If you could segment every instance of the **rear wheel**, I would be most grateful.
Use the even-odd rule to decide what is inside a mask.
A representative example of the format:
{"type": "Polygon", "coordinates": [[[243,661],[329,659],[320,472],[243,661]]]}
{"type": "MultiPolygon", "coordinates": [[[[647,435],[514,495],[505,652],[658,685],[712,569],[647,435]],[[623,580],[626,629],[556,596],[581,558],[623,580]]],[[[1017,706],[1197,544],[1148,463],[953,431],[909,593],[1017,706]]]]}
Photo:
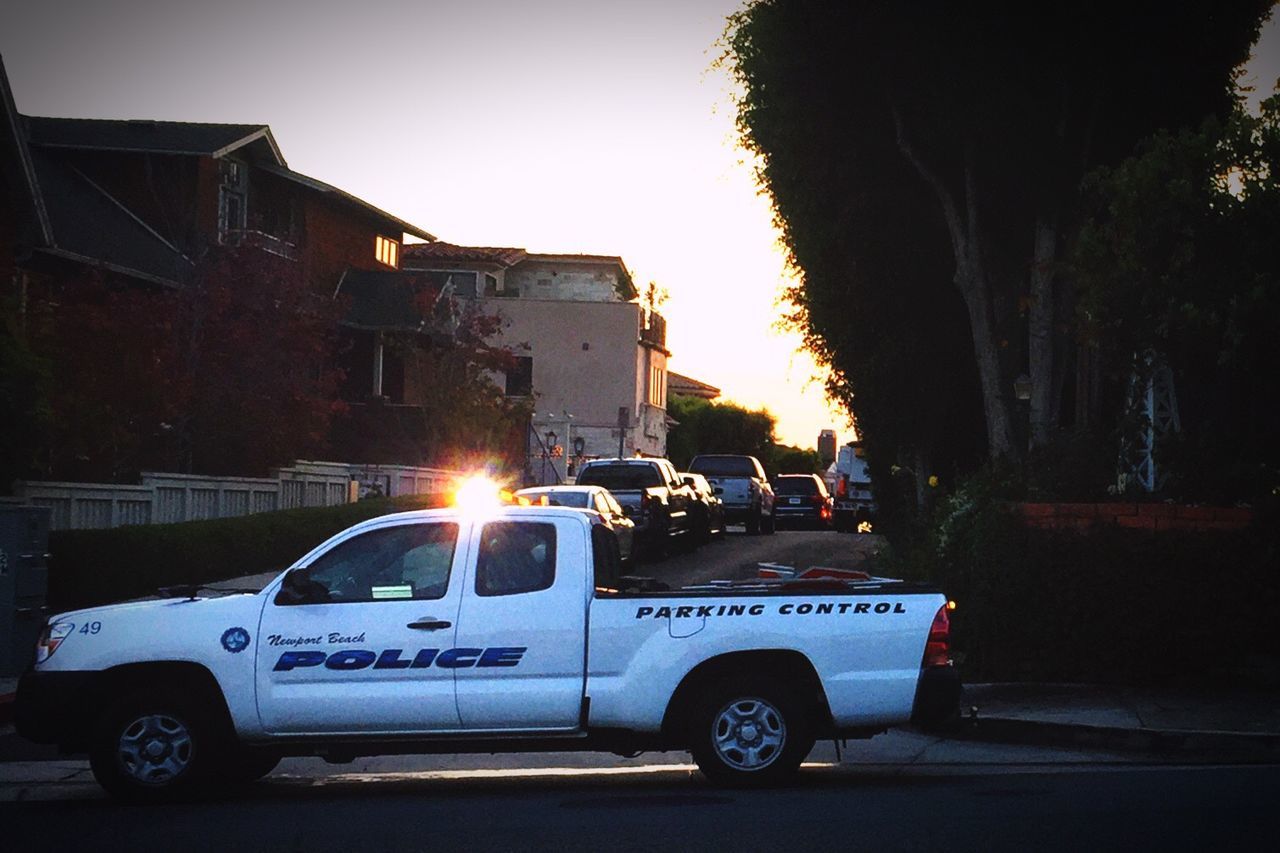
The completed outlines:
{"type": "Polygon", "coordinates": [[[108,793],[120,799],[142,802],[167,800],[190,793],[212,776],[219,751],[216,741],[216,725],[194,699],[176,691],[162,690],[141,690],[130,695],[107,711],[99,722],[90,751],[90,765],[95,778],[108,793]]]}
{"type": "Polygon", "coordinates": [[[744,677],[725,679],[710,686],[695,702],[690,718],[689,749],[700,769],[714,784],[737,787],[755,787],[776,784],[792,775],[814,745],[809,723],[791,691],[769,677],[744,677]]]}
{"type": "Polygon", "coordinates": [[[756,535],[760,533],[761,524],[760,509],[759,505],[752,505],[749,509],[745,524],[747,535],[756,535]]]}

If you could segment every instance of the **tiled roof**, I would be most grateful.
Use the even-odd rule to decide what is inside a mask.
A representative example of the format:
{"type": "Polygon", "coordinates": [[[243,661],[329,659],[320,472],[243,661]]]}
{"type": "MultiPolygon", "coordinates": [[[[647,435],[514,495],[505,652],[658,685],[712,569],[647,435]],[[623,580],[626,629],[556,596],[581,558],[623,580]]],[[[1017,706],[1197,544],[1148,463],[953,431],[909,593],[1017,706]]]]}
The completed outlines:
{"type": "Polygon", "coordinates": [[[213,156],[220,156],[247,145],[262,140],[280,165],[285,165],[267,125],[223,124],[142,120],[97,120],[72,118],[26,117],[29,143],[35,146],[213,156]]]}
{"type": "Polygon", "coordinates": [[[462,263],[494,263],[508,268],[526,257],[526,250],[519,248],[462,246],[438,241],[436,242],[404,245],[402,249],[402,262],[411,260],[424,261],[448,261],[462,263]]]}
{"type": "Polygon", "coordinates": [[[668,389],[671,394],[700,397],[707,399],[713,399],[721,394],[721,389],[701,381],[673,372],[668,371],[668,389]]]}

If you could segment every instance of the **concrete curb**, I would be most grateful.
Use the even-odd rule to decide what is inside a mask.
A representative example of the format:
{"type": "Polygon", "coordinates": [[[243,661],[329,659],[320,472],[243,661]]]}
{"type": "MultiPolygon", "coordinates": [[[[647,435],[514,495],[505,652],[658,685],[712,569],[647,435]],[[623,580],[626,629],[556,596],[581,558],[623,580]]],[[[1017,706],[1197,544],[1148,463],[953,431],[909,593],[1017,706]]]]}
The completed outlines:
{"type": "Polygon", "coordinates": [[[934,733],[949,739],[1028,745],[1086,748],[1174,757],[1192,757],[1268,763],[1280,760],[1280,734],[1111,727],[1047,722],[995,717],[980,717],[961,721],[953,727],[934,733]]]}

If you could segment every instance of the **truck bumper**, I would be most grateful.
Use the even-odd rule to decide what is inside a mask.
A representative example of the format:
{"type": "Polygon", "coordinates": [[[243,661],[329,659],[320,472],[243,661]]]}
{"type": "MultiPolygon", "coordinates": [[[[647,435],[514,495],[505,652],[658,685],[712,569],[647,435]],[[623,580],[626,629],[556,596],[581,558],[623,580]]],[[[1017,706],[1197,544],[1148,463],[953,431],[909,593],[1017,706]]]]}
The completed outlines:
{"type": "Polygon", "coordinates": [[[954,666],[934,666],[922,670],[916,693],[911,722],[924,729],[939,728],[958,716],[962,684],[959,674],[954,666]]]}
{"type": "Polygon", "coordinates": [[[79,747],[85,745],[89,737],[86,715],[87,709],[95,708],[93,697],[99,694],[102,672],[47,672],[28,671],[20,679],[15,699],[14,712],[15,728],[20,735],[34,742],[49,744],[55,743],[68,747],[79,747]]]}

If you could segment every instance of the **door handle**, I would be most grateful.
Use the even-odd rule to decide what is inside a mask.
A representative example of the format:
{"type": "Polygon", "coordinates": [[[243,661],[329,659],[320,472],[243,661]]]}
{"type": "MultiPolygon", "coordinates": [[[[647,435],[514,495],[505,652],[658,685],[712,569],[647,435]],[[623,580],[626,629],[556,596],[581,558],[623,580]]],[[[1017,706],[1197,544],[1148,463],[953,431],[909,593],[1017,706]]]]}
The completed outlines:
{"type": "Polygon", "coordinates": [[[408,623],[407,627],[412,629],[433,631],[451,627],[451,622],[437,620],[425,619],[408,623]]]}

